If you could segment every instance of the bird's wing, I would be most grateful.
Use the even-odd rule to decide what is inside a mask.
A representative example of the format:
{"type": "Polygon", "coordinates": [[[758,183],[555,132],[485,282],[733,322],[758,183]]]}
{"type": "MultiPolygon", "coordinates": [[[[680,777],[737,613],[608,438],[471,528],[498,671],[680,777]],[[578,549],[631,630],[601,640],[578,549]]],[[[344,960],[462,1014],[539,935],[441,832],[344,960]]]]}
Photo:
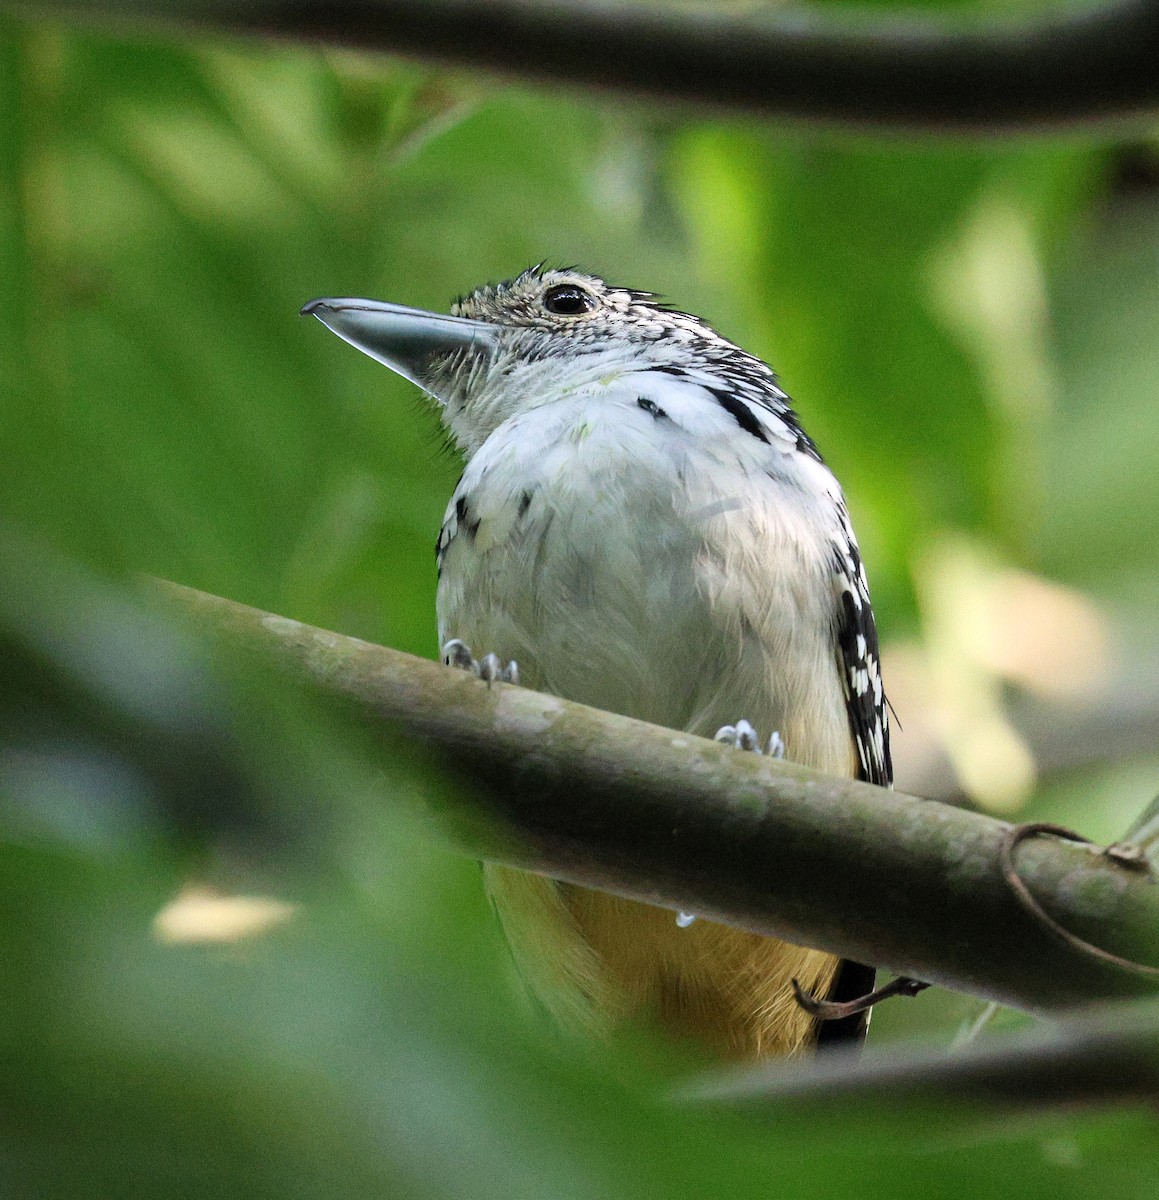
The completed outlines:
{"type": "Polygon", "coordinates": [[[842,501],[841,507],[843,535],[834,545],[834,588],[837,601],[837,651],[850,726],[859,759],[859,778],[884,787],[891,786],[893,777],[889,738],[888,712],[882,684],[878,638],[864,568],[842,501]]]}

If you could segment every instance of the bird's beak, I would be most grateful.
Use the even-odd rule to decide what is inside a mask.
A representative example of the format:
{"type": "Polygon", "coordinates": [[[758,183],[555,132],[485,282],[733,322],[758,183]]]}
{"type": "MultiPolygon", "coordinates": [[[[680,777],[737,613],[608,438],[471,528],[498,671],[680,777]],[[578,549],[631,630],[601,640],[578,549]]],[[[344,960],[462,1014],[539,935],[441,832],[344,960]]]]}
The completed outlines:
{"type": "Polygon", "coordinates": [[[334,333],[355,347],[426,390],[432,364],[438,359],[460,350],[472,348],[488,350],[494,346],[499,330],[495,325],[372,300],[348,298],[325,298],[312,300],[301,309],[301,315],[313,315],[334,333]]]}

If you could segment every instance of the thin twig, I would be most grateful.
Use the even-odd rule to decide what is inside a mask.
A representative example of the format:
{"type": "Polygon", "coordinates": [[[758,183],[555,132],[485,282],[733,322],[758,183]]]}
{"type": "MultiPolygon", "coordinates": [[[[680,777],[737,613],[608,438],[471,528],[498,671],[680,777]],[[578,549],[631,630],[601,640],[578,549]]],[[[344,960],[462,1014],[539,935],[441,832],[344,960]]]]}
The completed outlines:
{"type": "Polygon", "coordinates": [[[1106,1005],[1078,1016],[999,1039],[947,1056],[943,1047],[870,1052],[854,1063],[842,1055],[801,1066],[781,1063],[720,1073],[683,1086],[678,1098],[742,1113],[751,1118],[780,1121],[788,1112],[806,1121],[814,1112],[825,1113],[831,1104],[862,1100],[876,1110],[897,1114],[902,1104],[965,1103],[991,1111],[995,1106],[1044,1107],[1139,1099],[1152,1103],[1159,1092],[1159,1007],[1153,1001],[1106,1005]]]}
{"type": "Polygon", "coordinates": [[[906,977],[897,977],[881,987],[849,1001],[833,1001],[819,998],[802,988],[797,978],[791,981],[795,1000],[801,1007],[821,1021],[837,1021],[866,1012],[886,1000],[898,997],[913,997],[929,987],[929,983],[906,977]]]}

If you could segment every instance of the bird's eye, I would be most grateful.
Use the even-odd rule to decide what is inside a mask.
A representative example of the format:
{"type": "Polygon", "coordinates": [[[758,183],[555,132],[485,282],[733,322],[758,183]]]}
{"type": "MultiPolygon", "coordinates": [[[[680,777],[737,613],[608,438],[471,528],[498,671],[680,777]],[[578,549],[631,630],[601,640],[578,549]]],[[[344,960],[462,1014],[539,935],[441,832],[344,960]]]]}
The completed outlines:
{"type": "Polygon", "coordinates": [[[560,315],[578,315],[592,310],[596,303],[595,298],[583,288],[573,284],[560,284],[547,289],[543,296],[543,305],[549,312],[560,315]]]}

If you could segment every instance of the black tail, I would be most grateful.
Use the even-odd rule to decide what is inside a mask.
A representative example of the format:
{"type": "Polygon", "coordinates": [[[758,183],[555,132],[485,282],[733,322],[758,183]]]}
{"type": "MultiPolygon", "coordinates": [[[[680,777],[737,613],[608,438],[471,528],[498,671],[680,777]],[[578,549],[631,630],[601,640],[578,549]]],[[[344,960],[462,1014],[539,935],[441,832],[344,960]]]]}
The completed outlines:
{"type": "MultiPolygon", "coordinates": [[[[870,1009],[841,1019],[821,1022],[817,1042],[819,1050],[834,1048],[858,1048],[864,1041],[869,1022],[870,1009]]],[[[836,1002],[847,1002],[869,994],[875,989],[876,969],[850,960],[842,960],[832,990],[826,999],[836,1002]]]]}

